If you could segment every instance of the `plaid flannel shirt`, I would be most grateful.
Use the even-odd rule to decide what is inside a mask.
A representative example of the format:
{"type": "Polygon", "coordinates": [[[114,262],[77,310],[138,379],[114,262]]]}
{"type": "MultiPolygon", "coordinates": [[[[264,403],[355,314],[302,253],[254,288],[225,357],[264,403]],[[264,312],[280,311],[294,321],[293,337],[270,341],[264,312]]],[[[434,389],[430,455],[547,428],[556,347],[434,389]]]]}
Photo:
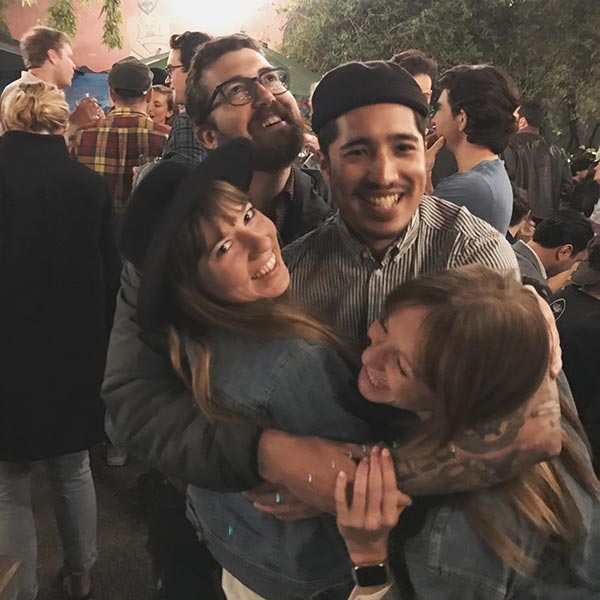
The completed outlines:
{"type": "Polygon", "coordinates": [[[120,216],[123,212],[132,189],[133,168],[161,156],[163,148],[169,132],[169,126],[155,124],[146,113],[134,111],[128,108],[114,109],[107,117],[94,126],[84,128],[77,132],[73,149],[73,155],[77,160],[103,175],[113,195],[115,211],[120,216]]]}
{"type": "Polygon", "coordinates": [[[185,112],[181,112],[173,123],[169,136],[164,148],[162,156],[163,160],[174,160],[190,166],[197,166],[206,156],[206,151],[195,136],[191,119],[185,112]]]}

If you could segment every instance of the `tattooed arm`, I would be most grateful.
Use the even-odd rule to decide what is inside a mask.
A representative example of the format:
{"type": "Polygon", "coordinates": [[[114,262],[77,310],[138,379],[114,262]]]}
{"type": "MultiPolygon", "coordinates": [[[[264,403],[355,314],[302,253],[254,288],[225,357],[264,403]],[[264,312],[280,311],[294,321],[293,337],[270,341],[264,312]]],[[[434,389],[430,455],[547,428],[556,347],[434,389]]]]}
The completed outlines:
{"type": "MultiPolygon", "coordinates": [[[[397,447],[393,450],[399,489],[410,495],[435,495],[444,493],[482,489],[506,480],[534,464],[557,455],[561,448],[560,408],[556,382],[548,377],[527,405],[507,418],[492,422],[473,430],[461,431],[449,445],[428,457],[410,459],[410,447],[397,447]]],[[[350,481],[354,481],[355,461],[364,453],[365,447],[340,444],[318,438],[291,436],[280,431],[268,430],[261,435],[258,452],[258,466],[261,476],[273,483],[287,487],[297,498],[324,511],[334,512],[333,490],[338,472],[343,469],[350,481]]],[[[570,394],[565,377],[561,375],[558,382],[568,399],[570,394]]]]}
{"type": "MultiPolygon", "coordinates": [[[[542,385],[528,404],[509,416],[485,424],[473,429],[462,431],[448,444],[428,457],[407,459],[407,448],[399,447],[393,449],[399,488],[409,495],[434,495],[451,492],[468,491],[485,488],[506,480],[534,464],[560,454],[561,447],[561,424],[559,394],[556,381],[547,376],[542,385]]],[[[567,380],[562,376],[557,380],[563,394],[569,395],[567,380]]]]}

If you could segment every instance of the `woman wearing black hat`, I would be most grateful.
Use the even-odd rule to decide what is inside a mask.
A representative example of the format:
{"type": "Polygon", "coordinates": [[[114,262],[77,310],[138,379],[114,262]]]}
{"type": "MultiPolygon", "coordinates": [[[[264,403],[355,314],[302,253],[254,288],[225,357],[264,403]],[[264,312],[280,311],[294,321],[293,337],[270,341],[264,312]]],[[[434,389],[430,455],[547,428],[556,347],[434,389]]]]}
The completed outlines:
{"type": "Polygon", "coordinates": [[[90,570],[96,558],[96,500],[87,450],[103,438],[103,408],[99,395],[120,264],[112,232],[112,209],[110,195],[102,177],[70,159],[63,136],[70,113],[62,92],[44,83],[21,84],[3,102],[2,125],[6,132],[0,141],[0,249],[2,357],[0,383],[0,554],[9,554],[23,563],[23,578],[18,600],[33,600],[36,596],[36,535],[31,506],[31,462],[45,459],[52,485],[56,515],[64,551],[64,587],[68,597],[91,598],[90,570]]]}
{"type": "MultiPolygon", "coordinates": [[[[357,416],[365,405],[356,388],[355,376],[342,356],[349,354],[333,330],[296,309],[288,297],[289,274],[283,262],[274,224],[250,205],[246,193],[252,177],[251,146],[246,140],[236,140],[215,150],[195,171],[176,163],[161,164],[140,183],[125,214],[121,234],[122,253],[143,271],[138,300],[138,317],[145,331],[169,326],[171,358],[176,369],[192,389],[199,408],[212,419],[250,420],[298,434],[309,434],[358,443],[372,439],[371,428],[357,416]]],[[[334,598],[345,598],[351,582],[347,568],[347,553],[330,515],[285,522],[258,511],[242,494],[222,494],[190,487],[188,493],[194,523],[213,554],[226,570],[225,580],[235,587],[239,580],[261,597],[303,599],[325,589],[339,588],[334,598]]],[[[311,485],[311,473],[306,474],[307,485],[311,485]]]]}

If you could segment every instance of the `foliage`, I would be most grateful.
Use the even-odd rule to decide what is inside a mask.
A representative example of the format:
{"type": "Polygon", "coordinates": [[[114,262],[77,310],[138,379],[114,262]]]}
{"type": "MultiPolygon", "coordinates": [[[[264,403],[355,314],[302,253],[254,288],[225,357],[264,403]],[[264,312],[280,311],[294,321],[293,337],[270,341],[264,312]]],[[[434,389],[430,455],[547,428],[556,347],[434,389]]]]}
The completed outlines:
{"type": "Polygon", "coordinates": [[[122,37],[120,29],[123,19],[121,9],[121,0],[103,0],[103,7],[102,12],[104,13],[105,17],[103,33],[103,43],[109,48],[122,48],[122,37]]]}
{"type": "Polygon", "coordinates": [[[386,58],[403,49],[418,48],[436,58],[442,70],[456,64],[486,62],[505,68],[513,77],[524,95],[542,101],[549,110],[555,133],[563,129],[571,133],[570,145],[579,146],[577,123],[583,121],[592,124],[600,120],[600,103],[597,91],[600,87],[600,2],[584,0],[427,0],[291,0],[286,10],[288,16],[282,52],[318,72],[323,72],[345,61],[386,58]]]}
{"type": "MultiPolygon", "coordinates": [[[[75,36],[77,29],[77,23],[75,7],[77,5],[87,8],[92,4],[93,0],[53,0],[48,10],[47,25],[64,32],[71,37],[75,36]]],[[[121,0],[102,0],[102,13],[104,17],[102,42],[109,48],[121,48],[123,39],[120,29],[122,23],[121,0]]],[[[10,33],[4,18],[4,14],[8,4],[11,0],[0,0],[0,36],[11,38],[10,33]]],[[[36,5],[38,0],[12,0],[19,1],[22,7],[30,7],[36,5]]]]}

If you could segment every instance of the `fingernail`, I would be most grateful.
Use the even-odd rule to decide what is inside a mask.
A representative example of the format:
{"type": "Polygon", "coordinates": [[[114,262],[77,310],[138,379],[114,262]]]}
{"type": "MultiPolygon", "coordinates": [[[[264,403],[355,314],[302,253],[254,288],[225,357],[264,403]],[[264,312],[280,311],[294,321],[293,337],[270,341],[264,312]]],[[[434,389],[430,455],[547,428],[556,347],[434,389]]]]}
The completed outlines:
{"type": "Polygon", "coordinates": [[[384,448],[382,451],[382,456],[386,457],[386,458],[391,456],[390,450],[388,448],[384,448]]]}

